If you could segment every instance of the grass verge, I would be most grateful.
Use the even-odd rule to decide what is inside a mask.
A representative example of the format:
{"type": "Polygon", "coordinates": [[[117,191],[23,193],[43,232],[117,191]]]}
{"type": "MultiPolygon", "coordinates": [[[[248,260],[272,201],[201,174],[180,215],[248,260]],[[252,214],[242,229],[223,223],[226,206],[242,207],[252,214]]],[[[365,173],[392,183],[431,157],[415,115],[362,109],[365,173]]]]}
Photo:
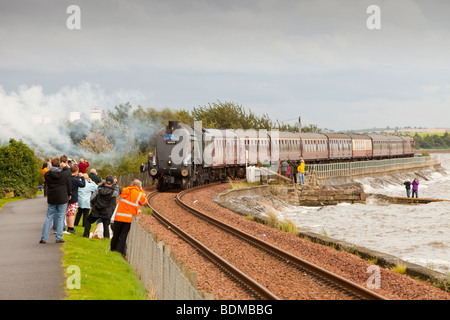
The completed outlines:
{"type": "Polygon", "coordinates": [[[278,218],[276,214],[273,212],[268,212],[269,220],[268,218],[267,225],[273,228],[275,228],[282,231],[296,235],[298,233],[297,228],[297,226],[292,222],[289,219],[285,218],[285,221],[281,222],[278,218]]]}
{"type": "Polygon", "coordinates": [[[397,263],[396,265],[390,268],[390,270],[399,274],[406,274],[407,267],[401,263],[397,263]]]}
{"type": "MultiPolygon", "coordinates": [[[[79,289],[68,289],[74,285],[66,285],[67,300],[147,300],[147,292],[132,268],[120,253],[110,251],[110,239],[90,239],[82,237],[84,228],[80,227],[75,227],[76,231],[79,235],[64,235],[65,242],[62,247],[64,253],[63,260],[64,270],[68,271],[70,266],[75,266],[79,268],[79,274],[81,279],[79,289]]],[[[68,282],[72,283],[74,273],[67,273],[66,275],[68,282]]]]}
{"type": "Polygon", "coordinates": [[[10,197],[12,198],[0,199],[0,210],[1,210],[3,206],[7,203],[15,201],[17,201],[25,199],[26,198],[20,197],[10,197]]]}

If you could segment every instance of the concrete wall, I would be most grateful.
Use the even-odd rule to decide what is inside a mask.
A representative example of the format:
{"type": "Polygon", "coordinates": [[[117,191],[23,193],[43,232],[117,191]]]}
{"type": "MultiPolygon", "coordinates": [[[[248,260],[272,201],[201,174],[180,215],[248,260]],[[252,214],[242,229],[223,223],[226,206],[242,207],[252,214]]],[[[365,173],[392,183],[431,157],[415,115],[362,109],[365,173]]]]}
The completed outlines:
{"type": "Polygon", "coordinates": [[[336,205],[340,203],[365,203],[367,198],[369,195],[365,193],[359,188],[356,185],[351,188],[345,189],[329,190],[325,189],[305,188],[300,189],[299,187],[295,186],[292,187],[284,185],[274,185],[269,187],[270,193],[274,195],[285,202],[295,206],[317,206],[336,205]]]}

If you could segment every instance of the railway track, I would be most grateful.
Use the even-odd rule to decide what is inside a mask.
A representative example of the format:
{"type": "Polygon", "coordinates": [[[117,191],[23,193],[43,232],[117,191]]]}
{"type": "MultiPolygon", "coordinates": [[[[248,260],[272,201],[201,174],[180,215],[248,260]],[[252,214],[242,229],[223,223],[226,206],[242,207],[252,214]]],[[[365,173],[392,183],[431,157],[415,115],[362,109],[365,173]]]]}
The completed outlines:
{"type": "MultiPolygon", "coordinates": [[[[191,214],[190,219],[194,218],[208,224],[210,229],[217,229],[215,236],[224,241],[238,241],[232,246],[242,249],[255,251],[254,255],[264,255],[265,264],[269,266],[277,264],[271,260],[276,260],[284,266],[278,268],[287,268],[286,274],[293,274],[294,280],[307,283],[307,287],[320,288],[311,290],[322,290],[332,293],[331,297],[339,296],[339,299],[354,299],[385,300],[386,298],[344,278],[280,249],[233,226],[220,221],[184,202],[183,195],[208,186],[200,186],[180,192],[174,198],[175,203],[186,212],[191,214]]],[[[260,270],[256,261],[254,266],[249,268],[242,265],[238,266],[232,253],[228,258],[221,254],[216,253],[217,249],[212,248],[202,242],[200,234],[189,234],[186,230],[188,224],[195,224],[191,222],[184,222],[186,227],[180,227],[179,218],[170,217],[168,213],[162,213],[150,204],[152,198],[158,196],[158,191],[149,193],[149,206],[153,210],[155,218],[200,252],[233,279],[258,299],[272,300],[289,299],[300,299],[296,294],[291,295],[282,290],[278,293],[273,293],[278,290],[275,282],[283,281],[283,277],[277,277],[275,268],[267,268],[274,274],[270,283],[261,284],[257,279],[258,274],[249,275],[251,269],[260,270]]],[[[291,289],[295,291],[296,285],[291,289]]],[[[190,232],[195,233],[195,228],[190,232]]]]}

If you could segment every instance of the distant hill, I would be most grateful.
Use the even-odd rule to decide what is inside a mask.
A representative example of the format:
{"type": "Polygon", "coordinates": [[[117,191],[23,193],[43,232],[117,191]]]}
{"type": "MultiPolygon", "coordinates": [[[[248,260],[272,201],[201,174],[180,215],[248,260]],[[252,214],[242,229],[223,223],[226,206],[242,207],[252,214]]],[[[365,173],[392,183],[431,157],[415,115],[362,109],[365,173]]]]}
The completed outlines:
{"type": "Polygon", "coordinates": [[[385,128],[375,128],[355,130],[352,130],[352,132],[361,133],[374,133],[397,134],[409,134],[409,135],[418,133],[419,134],[423,135],[432,134],[443,134],[447,132],[450,132],[450,128],[413,128],[409,127],[403,128],[392,128],[389,127],[385,128]]]}

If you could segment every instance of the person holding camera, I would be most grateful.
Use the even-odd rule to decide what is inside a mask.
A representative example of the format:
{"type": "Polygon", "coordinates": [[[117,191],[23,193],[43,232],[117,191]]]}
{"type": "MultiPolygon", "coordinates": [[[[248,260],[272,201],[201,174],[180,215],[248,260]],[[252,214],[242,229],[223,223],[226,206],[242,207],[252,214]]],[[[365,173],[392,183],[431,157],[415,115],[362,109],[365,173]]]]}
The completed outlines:
{"type": "Polygon", "coordinates": [[[147,204],[148,200],[142,187],[142,182],[136,178],[129,186],[122,189],[121,198],[114,212],[113,237],[111,241],[111,251],[116,251],[125,256],[126,248],[126,241],[131,225],[133,217],[138,215],[139,210],[139,206],[143,206],[147,204]]]}
{"type": "Polygon", "coordinates": [[[85,174],[83,173],[87,173],[87,167],[89,167],[89,162],[83,158],[81,158],[79,163],[78,165],[80,173],[85,174]]]}
{"type": "Polygon", "coordinates": [[[72,175],[71,179],[72,183],[72,195],[67,207],[66,212],[66,224],[68,228],[67,232],[69,233],[76,234],[74,227],[75,216],[78,208],[78,188],[84,188],[86,184],[85,179],[83,175],[79,173],[79,169],[77,165],[72,165],[71,170],[72,175]]]}
{"type": "Polygon", "coordinates": [[[110,233],[109,231],[111,218],[113,214],[114,210],[116,206],[116,198],[120,195],[122,190],[117,184],[117,179],[116,179],[110,175],[107,175],[105,181],[99,185],[97,189],[92,194],[90,200],[91,208],[91,212],[85,221],[85,228],[83,236],[85,237],[89,237],[91,226],[91,224],[101,219],[103,226],[103,238],[110,238],[110,233]]]}
{"type": "Polygon", "coordinates": [[[79,188],[78,193],[78,210],[75,219],[75,226],[78,226],[81,218],[82,220],[82,226],[85,227],[85,222],[89,214],[91,208],[90,201],[91,196],[93,192],[97,190],[98,187],[96,183],[90,178],[88,174],[83,174],[86,184],[84,188],[79,188]]]}
{"type": "Polygon", "coordinates": [[[47,202],[48,206],[47,211],[46,218],[44,222],[40,243],[44,244],[47,242],[52,224],[53,223],[56,234],[56,243],[64,243],[63,237],[64,223],[64,216],[67,206],[72,194],[72,187],[70,179],[70,169],[64,161],[63,157],[61,159],[57,158],[52,159],[52,165],[48,172],[45,173],[45,179],[48,184],[48,191],[47,202]]]}

